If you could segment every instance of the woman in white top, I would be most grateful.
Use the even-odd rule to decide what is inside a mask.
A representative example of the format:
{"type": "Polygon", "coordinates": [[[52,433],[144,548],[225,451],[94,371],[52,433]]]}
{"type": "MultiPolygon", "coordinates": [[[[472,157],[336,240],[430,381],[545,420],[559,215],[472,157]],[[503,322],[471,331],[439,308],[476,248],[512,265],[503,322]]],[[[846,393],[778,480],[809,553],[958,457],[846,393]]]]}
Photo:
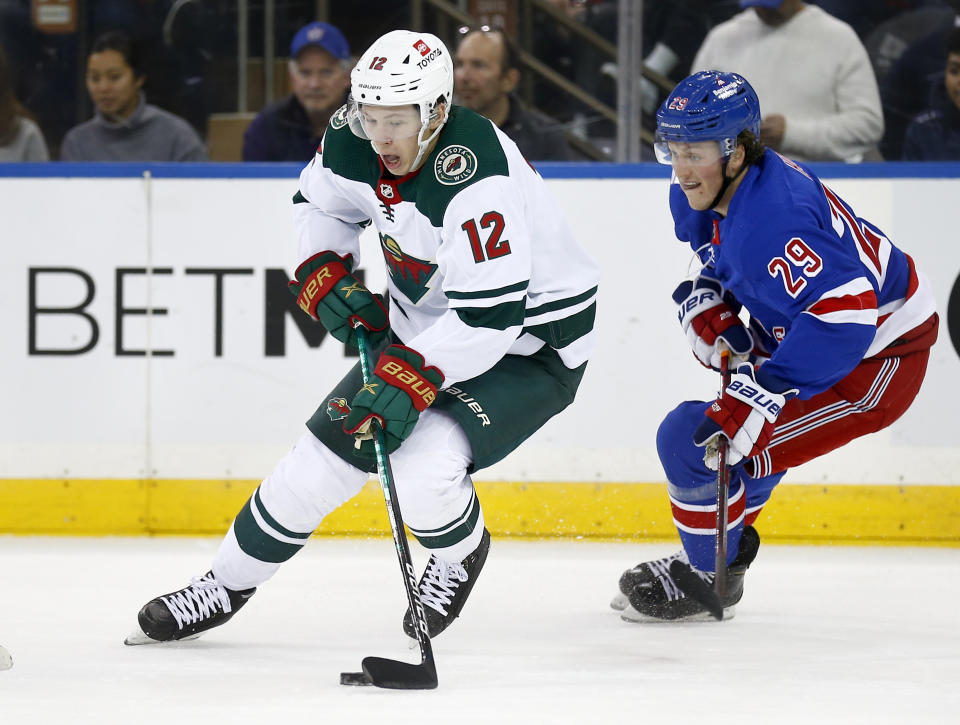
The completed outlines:
{"type": "Polygon", "coordinates": [[[1,47],[0,50],[0,162],[35,161],[49,161],[49,153],[41,131],[35,122],[26,116],[26,112],[16,98],[13,91],[13,80],[8,61],[1,47]]]}

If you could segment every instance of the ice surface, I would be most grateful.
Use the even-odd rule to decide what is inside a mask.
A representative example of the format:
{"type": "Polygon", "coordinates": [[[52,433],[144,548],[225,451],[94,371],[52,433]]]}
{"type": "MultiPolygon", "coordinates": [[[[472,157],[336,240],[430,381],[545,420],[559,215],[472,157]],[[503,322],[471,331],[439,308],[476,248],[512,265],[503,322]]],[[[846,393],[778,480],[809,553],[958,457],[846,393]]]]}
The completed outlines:
{"type": "MultiPolygon", "coordinates": [[[[954,723],[960,722],[960,549],[789,547],[763,545],[746,579],[745,596],[731,622],[687,624],[627,624],[608,605],[621,570],[640,561],[673,552],[670,545],[494,540],[488,562],[461,619],[434,642],[441,687],[428,692],[400,692],[339,686],[340,671],[356,671],[367,654],[418,662],[400,627],[406,601],[391,540],[315,539],[280,571],[228,625],[190,643],[126,648],[122,643],[145,600],[177,588],[206,571],[219,540],[208,538],[128,538],[80,539],[0,536],[0,640],[15,658],[15,668],[0,673],[0,724],[9,725],[148,723],[410,723],[425,724],[498,723],[954,723]]],[[[414,544],[418,569],[426,562],[425,552],[414,544]]]]}

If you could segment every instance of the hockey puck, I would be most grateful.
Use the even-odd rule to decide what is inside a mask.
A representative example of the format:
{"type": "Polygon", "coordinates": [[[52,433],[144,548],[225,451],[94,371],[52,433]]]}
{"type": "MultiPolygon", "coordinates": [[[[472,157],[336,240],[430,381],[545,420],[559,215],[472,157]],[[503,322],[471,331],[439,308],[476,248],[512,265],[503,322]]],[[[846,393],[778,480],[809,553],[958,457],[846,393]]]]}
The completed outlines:
{"type": "Polygon", "coordinates": [[[350,686],[366,686],[374,684],[364,672],[342,672],[340,676],[340,684],[350,686]]]}

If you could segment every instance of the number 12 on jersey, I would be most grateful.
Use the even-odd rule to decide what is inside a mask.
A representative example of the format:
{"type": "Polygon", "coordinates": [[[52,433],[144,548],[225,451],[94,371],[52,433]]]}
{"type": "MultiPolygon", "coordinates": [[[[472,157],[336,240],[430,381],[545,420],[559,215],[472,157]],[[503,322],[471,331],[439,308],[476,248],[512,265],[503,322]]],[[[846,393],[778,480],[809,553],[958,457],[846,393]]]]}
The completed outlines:
{"type": "Polygon", "coordinates": [[[501,238],[505,225],[503,215],[496,211],[490,211],[481,216],[479,227],[484,230],[493,227],[485,242],[482,241],[476,220],[471,219],[462,224],[461,228],[467,233],[475,262],[479,263],[509,254],[511,252],[509,241],[501,238]]]}

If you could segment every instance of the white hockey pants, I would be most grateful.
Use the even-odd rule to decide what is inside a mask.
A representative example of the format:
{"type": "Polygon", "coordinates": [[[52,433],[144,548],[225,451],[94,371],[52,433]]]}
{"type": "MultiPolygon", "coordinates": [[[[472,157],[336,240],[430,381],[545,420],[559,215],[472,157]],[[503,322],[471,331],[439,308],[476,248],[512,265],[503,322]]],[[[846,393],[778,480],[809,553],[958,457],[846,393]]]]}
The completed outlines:
{"type": "MultiPolygon", "coordinates": [[[[261,585],[277,571],[281,563],[296,553],[326,516],[360,492],[369,475],[344,461],[307,431],[264,481],[232,524],[215,557],[212,568],[217,579],[229,589],[240,590],[261,585]]],[[[467,470],[472,458],[470,445],[460,426],[444,412],[428,409],[423,412],[412,434],[390,458],[395,490],[405,522],[420,540],[440,544],[429,548],[434,555],[449,561],[461,561],[479,545],[484,527],[483,515],[467,470]]]]}

